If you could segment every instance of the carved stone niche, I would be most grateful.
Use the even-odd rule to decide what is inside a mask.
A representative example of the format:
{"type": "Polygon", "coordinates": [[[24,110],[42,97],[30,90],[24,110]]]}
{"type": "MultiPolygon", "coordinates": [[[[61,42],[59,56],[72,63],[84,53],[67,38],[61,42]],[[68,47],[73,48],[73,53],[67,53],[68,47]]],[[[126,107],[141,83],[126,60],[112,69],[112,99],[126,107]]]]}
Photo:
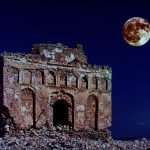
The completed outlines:
{"type": "Polygon", "coordinates": [[[71,87],[76,88],[78,87],[77,77],[74,75],[73,75],[70,77],[71,87]]]}
{"type": "Polygon", "coordinates": [[[19,81],[19,72],[17,68],[11,68],[9,71],[8,79],[10,83],[18,83],[19,81]]]}
{"type": "Polygon", "coordinates": [[[37,70],[35,73],[35,84],[44,84],[44,79],[43,81],[44,76],[42,71],[37,70]]]}
{"type": "Polygon", "coordinates": [[[56,78],[54,72],[50,71],[46,71],[45,75],[45,79],[46,83],[47,86],[56,85],[56,78]]]}
{"type": "Polygon", "coordinates": [[[21,128],[29,128],[27,127],[35,125],[35,95],[34,91],[33,91],[29,88],[25,88],[27,89],[23,89],[21,92],[21,106],[20,104],[21,111],[21,115],[20,113],[22,121],[21,128]]]}
{"type": "Polygon", "coordinates": [[[108,87],[108,80],[105,78],[101,78],[101,90],[103,91],[107,91],[108,87]]]}
{"type": "Polygon", "coordinates": [[[65,74],[61,74],[60,77],[60,86],[67,86],[67,76],[65,74]]]}
{"type": "Polygon", "coordinates": [[[32,75],[30,71],[28,70],[23,70],[22,73],[23,76],[22,81],[23,79],[22,83],[26,84],[30,84],[31,83],[31,79],[32,75]]]}
{"type": "Polygon", "coordinates": [[[94,95],[90,95],[87,100],[86,111],[85,115],[86,113],[85,119],[86,117],[86,126],[89,128],[97,129],[98,121],[98,98],[94,95]]]}
{"type": "Polygon", "coordinates": [[[93,77],[91,83],[91,88],[95,90],[97,90],[98,84],[97,78],[95,77],[93,77]]]}
{"type": "Polygon", "coordinates": [[[88,80],[86,76],[85,76],[81,78],[81,89],[88,89],[88,80]]]}

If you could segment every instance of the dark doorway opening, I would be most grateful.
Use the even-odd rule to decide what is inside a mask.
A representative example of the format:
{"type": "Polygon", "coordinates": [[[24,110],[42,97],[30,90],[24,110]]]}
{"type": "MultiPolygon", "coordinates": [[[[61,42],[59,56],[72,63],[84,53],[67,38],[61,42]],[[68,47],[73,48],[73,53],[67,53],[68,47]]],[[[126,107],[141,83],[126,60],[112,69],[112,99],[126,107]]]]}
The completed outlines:
{"type": "Polygon", "coordinates": [[[56,125],[60,124],[61,125],[69,125],[69,104],[63,100],[58,100],[54,103],[53,108],[53,124],[56,125]]]}

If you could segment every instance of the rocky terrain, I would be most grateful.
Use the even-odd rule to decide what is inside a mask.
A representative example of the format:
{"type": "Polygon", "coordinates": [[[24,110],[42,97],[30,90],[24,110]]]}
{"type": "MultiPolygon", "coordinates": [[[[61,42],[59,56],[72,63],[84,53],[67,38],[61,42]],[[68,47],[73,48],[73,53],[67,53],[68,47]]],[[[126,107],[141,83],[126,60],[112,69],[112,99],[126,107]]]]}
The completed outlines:
{"type": "Polygon", "coordinates": [[[106,129],[107,130],[96,131],[92,130],[82,131],[75,132],[66,127],[58,126],[54,127],[53,130],[49,130],[46,126],[44,126],[40,129],[33,129],[33,128],[26,130],[9,130],[7,126],[5,129],[5,133],[4,136],[0,138],[0,150],[150,150],[150,141],[145,138],[139,139],[141,140],[128,141],[114,140],[112,139],[110,131],[106,129]]]}

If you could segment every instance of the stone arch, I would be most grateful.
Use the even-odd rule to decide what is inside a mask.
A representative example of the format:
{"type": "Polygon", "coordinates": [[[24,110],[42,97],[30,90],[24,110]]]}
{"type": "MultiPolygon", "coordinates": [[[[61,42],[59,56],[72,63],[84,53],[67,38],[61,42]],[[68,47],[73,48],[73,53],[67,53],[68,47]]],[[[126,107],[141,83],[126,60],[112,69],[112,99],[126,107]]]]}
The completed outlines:
{"type": "Polygon", "coordinates": [[[84,89],[88,89],[88,80],[86,76],[85,76],[81,78],[81,88],[84,89]]]}
{"type": "Polygon", "coordinates": [[[86,120],[86,124],[87,128],[97,129],[98,127],[98,98],[94,95],[93,94],[89,96],[87,100],[86,110],[86,114],[85,116],[86,120]]]}
{"type": "Polygon", "coordinates": [[[97,89],[98,85],[98,81],[96,77],[92,77],[92,79],[91,83],[92,89],[98,90],[97,89]]]}
{"type": "Polygon", "coordinates": [[[48,86],[55,85],[56,85],[56,79],[55,75],[53,71],[48,71],[45,76],[46,78],[46,83],[48,86]]]}
{"type": "MultiPolygon", "coordinates": [[[[65,91],[59,91],[61,92],[56,92],[52,93],[51,97],[50,106],[52,106],[53,110],[53,116],[54,114],[55,104],[60,103],[58,104],[63,103],[63,105],[61,105],[61,106],[65,105],[63,106],[68,107],[66,108],[67,110],[67,116],[68,114],[67,122],[65,122],[67,126],[68,125],[71,126],[73,129],[74,123],[74,103],[73,96],[71,94],[67,93],[63,92],[65,91]]],[[[52,123],[55,125],[55,122],[52,123]]],[[[54,122],[54,117],[53,120],[54,122]]]]}
{"type": "Polygon", "coordinates": [[[106,91],[108,88],[108,80],[106,78],[102,78],[101,81],[101,87],[102,91],[106,91]]]}
{"type": "Polygon", "coordinates": [[[78,87],[78,78],[74,75],[73,74],[70,78],[71,82],[71,87],[76,88],[78,87]]]}
{"type": "Polygon", "coordinates": [[[61,74],[60,77],[60,86],[67,86],[67,76],[65,74],[61,74]]]}
{"type": "Polygon", "coordinates": [[[42,71],[38,70],[35,72],[35,84],[44,84],[44,80],[42,79],[44,79],[44,75],[42,71]]]}
{"type": "Polygon", "coordinates": [[[21,92],[21,108],[20,106],[21,112],[21,128],[27,128],[32,126],[35,127],[36,121],[36,113],[35,108],[36,110],[35,106],[36,108],[35,101],[35,94],[33,90],[29,88],[24,88],[26,89],[22,89],[21,92]]]}
{"type": "Polygon", "coordinates": [[[30,84],[31,82],[32,73],[28,70],[23,70],[22,73],[22,82],[26,84],[30,84]]]}
{"type": "Polygon", "coordinates": [[[19,81],[19,70],[16,68],[11,68],[9,72],[9,76],[12,83],[18,83],[19,81]]]}

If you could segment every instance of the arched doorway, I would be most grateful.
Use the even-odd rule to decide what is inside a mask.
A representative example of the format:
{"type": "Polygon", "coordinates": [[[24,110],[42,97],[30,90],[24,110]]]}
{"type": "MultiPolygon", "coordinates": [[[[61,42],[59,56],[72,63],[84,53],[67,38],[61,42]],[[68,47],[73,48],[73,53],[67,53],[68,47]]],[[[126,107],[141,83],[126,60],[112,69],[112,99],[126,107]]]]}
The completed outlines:
{"type": "Polygon", "coordinates": [[[61,125],[68,125],[70,124],[69,119],[69,114],[70,110],[69,112],[70,106],[66,101],[62,100],[58,100],[54,103],[53,108],[53,124],[56,125],[60,124],[61,125]]]}

